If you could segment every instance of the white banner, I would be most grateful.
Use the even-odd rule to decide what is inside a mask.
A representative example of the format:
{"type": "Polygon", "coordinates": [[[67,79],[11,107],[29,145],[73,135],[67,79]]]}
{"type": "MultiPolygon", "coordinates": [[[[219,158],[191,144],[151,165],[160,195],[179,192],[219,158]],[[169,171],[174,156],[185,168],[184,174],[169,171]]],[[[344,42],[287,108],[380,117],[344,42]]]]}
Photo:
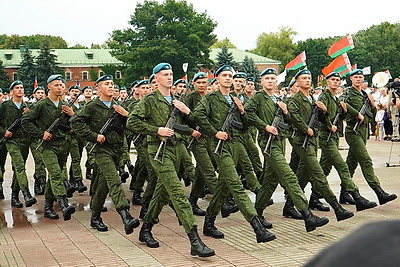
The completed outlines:
{"type": "Polygon", "coordinates": [[[371,66],[367,66],[369,67],[366,67],[362,69],[363,75],[370,75],[371,73],[371,66]]]}

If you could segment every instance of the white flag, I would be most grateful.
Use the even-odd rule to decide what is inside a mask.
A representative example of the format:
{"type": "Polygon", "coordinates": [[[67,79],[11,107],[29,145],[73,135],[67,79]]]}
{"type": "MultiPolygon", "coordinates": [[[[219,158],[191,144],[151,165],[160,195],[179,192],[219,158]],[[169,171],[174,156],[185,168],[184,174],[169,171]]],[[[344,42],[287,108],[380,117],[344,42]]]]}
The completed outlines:
{"type": "Polygon", "coordinates": [[[392,79],[392,77],[389,71],[390,70],[385,70],[387,71],[383,71],[388,75],[389,79],[392,79]]]}
{"type": "Polygon", "coordinates": [[[286,68],[284,71],[277,76],[277,83],[278,85],[283,82],[284,82],[287,74],[286,68]]]}
{"type": "Polygon", "coordinates": [[[362,69],[363,75],[370,75],[371,73],[371,66],[367,66],[369,67],[366,67],[362,69]]]}
{"type": "Polygon", "coordinates": [[[185,73],[187,73],[188,65],[188,63],[183,63],[182,68],[185,73]]]}

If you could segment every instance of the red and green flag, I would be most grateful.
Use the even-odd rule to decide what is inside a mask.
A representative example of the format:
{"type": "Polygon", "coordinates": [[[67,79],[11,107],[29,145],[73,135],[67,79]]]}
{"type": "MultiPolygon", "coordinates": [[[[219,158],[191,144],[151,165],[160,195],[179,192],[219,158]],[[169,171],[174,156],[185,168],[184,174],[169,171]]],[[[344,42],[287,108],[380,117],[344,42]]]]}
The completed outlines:
{"type": "Polygon", "coordinates": [[[347,70],[351,71],[351,66],[350,61],[348,57],[347,53],[343,53],[332,61],[331,63],[322,70],[322,73],[326,76],[332,72],[335,72],[344,73],[343,75],[345,75],[345,72],[347,70]]]}
{"type": "Polygon", "coordinates": [[[354,44],[351,35],[349,35],[336,42],[330,47],[328,51],[328,55],[333,58],[335,58],[344,53],[354,48],[354,44]]]}
{"type": "Polygon", "coordinates": [[[288,63],[286,64],[285,69],[290,70],[295,70],[306,65],[306,54],[304,50],[303,52],[299,54],[296,58],[292,60],[288,63]]]}

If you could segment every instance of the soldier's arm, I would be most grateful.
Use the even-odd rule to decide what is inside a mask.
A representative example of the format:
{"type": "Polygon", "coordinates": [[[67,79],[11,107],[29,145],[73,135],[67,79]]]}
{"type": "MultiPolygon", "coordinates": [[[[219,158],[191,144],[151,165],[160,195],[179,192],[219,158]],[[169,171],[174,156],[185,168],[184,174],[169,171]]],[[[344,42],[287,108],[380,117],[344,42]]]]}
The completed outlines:
{"type": "Polygon", "coordinates": [[[41,109],[42,105],[39,104],[41,103],[37,103],[32,109],[28,110],[22,118],[21,123],[22,128],[33,137],[37,139],[42,139],[44,134],[44,131],[39,128],[36,123],[36,121],[41,115],[41,109]]]}
{"type": "Polygon", "coordinates": [[[157,136],[158,131],[158,127],[154,125],[149,124],[146,120],[147,117],[151,115],[151,110],[148,103],[147,99],[142,99],[134,108],[129,114],[127,119],[126,128],[134,132],[140,133],[140,134],[157,136]]]}
{"type": "MultiPolygon", "coordinates": [[[[359,112],[358,109],[354,108],[349,101],[346,101],[347,113],[348,114],[352,116],[353,117],[357,117],[359,112]]],[[[339,101],[345,101],[343,100],[348,99],[351,97],[346,93],[344,93],[339,99],[339,101]]]]}
{"type": "Polygon", "coordinates": [[[248,100],[245,105],[245,110],[246,112],[244,116],[245,116],[249,124],[254,126],[260,130],[260,131],[264,131],[264,130],[267,125],[267,123],[260,119],[256,112],[257,112],[258,103],[254,98],[248,100]]]}
{"type": "Polygon", "coordinates": [[[208,118],[210,111],[209,101],[208,101],[206,97],[203,97],[203,98],[197,105],[194,111],[193,112],[193,116],[195,116],[196,123],[197,123],[206,134],[212,137],[216,136],[215,135],[219,130],[215,129],[213,125],[209,122],[208,118]]]}
{"type": "Polygon", "coordinates": [[[91,115],[90,108],[86,105],[78,112],[77,112],[70,118],[70,122],[72,130],[79,136],[87,141],[92,142],[96,142],[97,140],[98,133],[92,131],[87,123],[90,119],[90,113],[91,115]]]}
{"type": "MultiPolygon", "coordinates": [[[[329,114],[329,110],[325,113],[327,114],[321,115],[323,114],[319,113],[319,119],[322,124],[322,128],[328,129],[329,131],[332,127],[332,123],[331,121],[332,115],[333,115],[333,119],[336,115],[336,114],[329,114]]],[[[325,94],[321,94],[319,98],[319,102],[320,100],[327,108],[328,106],[328,100],[325,94]]]]}
{"type": "Polygon", "coordinates": [[[5,121],[5,115],[6,113],[2,104],[0,102],[0,114],[3,114],[0,117],[0,139],[5,136],[4,135],[5,133],[7,128],[4,121],[5,121]]]}
{"type": "Polygon", "coordinates": [[[302,133],[307,133],[308,128],[309,128],[306,122],[304,122],[300,115],[300,110],[296,102],[294,101],[290,101],[288,106],[288,110],[290,114],[291,118],[291,122],[294,128],[301,132],[302,133]]]}

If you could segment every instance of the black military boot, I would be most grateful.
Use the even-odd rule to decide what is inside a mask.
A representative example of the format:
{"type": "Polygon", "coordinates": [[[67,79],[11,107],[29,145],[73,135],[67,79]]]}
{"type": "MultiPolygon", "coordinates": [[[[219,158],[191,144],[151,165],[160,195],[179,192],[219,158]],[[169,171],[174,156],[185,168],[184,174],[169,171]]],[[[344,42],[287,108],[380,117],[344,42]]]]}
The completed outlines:
{"type": "Polygon", "coordinates": [[[269,199],[267,203],[267,206],[270,206],[274,204],[274,203],[273,199],[269,199]]]}
{"type": "Polygon", "coordinates": [[[126,165],[130,174],[132,175],[134,169],[134,165],[129,161],[125,161],[125,165],[126,165]]]}
{"type": "Polygon", "coordinates": [[[266,230],[259,220],[258,216],[257,218],[256,216],[250,223],[253,229],[256,234],[257,243],[266,242],[273,240],[277,237],[272,233],[266,230]]]}
{"type": "Polygon", "coordinates": [[[377,196],[379,201],[380,205],[382,205],[397,198],[397,195],[395,194],[389,194],[384,191],[380,186],[375,187],[377,188],[373,188],[373,189],[377,196]]]}
{"type": "Polygon", "coordinates": [[[192,210],[194,215],[201,216],[205,216],[206,212],[200,208],[197,204],[197,202],[198,198],[191,196],[189,198],[190,205],[191,203],[192,210]]]}
{"type": "Polygon", "coordinates": [[[340,193],[339,199],[339,203],[342,204],[356,205],[356,203],[351,194],[348,192],[342,189],[340,193]]]}
{"type": "Polygon", "coordinates": [[[205,216],[205,218],[203,230],[203,234],[206,236],[211,236],[211,237],[219,239],[220,238],[224,238],[224,234],[217,229],[214,224],[216,217],[214,216],[205,216]]]}
{"type": "Polygon", "coordinates": [[[90,226],[98,230],[99,231],[103,232],[108,231],[108,227],[104,224],[100,215],[102,214],[100,212],[96,212],[92,210],[92,213],[90,221],[90,226]]]}
{"type": "Polygon", "coordinates": [[[213,256],[215,255],[215,251],[206,246],[201,239],[198,234],[197,229],[195,226],[187,235],[188,235],[191,245],[191,255],[195,256],[204,257],[208,257],[213,256]]]}
{"type": "Polygon", "coordinates": [[[256,209],[256,210],[258,217],[259,220],[263,227],[265,227],[267,229],[271,229],[273,227],[272,223],[268,222],[263,215],[263,209],[256,209]]]}
{"type": "Polygon", "coordinates": [[[87,167],[86,170],[86,174],[85,172],[86,178],[86,179],[91,180],[92,180],[92,168],[91,167],[87,167]]]}
{"type": "Polygon", "coordinates": [[[68,200],[67,197],[62,197],[64,198],[58,199],[58,203],[59,203],[61,211],[63,215],[64,221],[70,220],[71,219],[71,215],[75,213],[75,208],[71,205],[68,204],[68,200]]]}
{"type": "Polygon", "coordinates": [[[327,224],[329,221],[329,219],[325,217],[320,218],[320,217],[313,215],[309,208],[304,209],[306,210],[301,211],[301,214],[305,222],[306,231],[309,232],[314,230],[318,227],[320,227],[327,224]]]}
{"type": "Polygon", "coordinates": [[[19,197],[19,190],[12,190],[11,205],[12,206],[18,208],[22,208],[23,206],[24,205],[20,202],[19,197]]]}
{"type": "Polygon", "coordinates": [[[350,193],[354,200],[356,205],[356,209],[357,211],[361,211],[367,209],[373,208],[377,206],[377,203],[370,201],[367,199],[361,196],[358,190],[353,191],[355,192],[350,192],[350,193]]]}
{"type": "Polygon", "coordinates": [[[288,197],[284,206],[283,211],[283,216],[286,217],[300,220],[303,219],[303,216],[295,209],[294,204],[290,198],[291,197],[288,197]]]}
{"type": "Polygon", "coordinates": [[[59,219],[59,218],[58,214],[54,211],[53,206],[54,200],[52,199],[45,199],[44,212],[44,217],[51,219],[59,219]]]}
{"type": "Polygon", "coordinates": [[[126,181],[129,177],[129,173],[125,171],[125,170],[124,166],[120,166],[118,170],[119,171],[119,175],[122,183],[125,183],[126,181]]]}
{"type": "Polygon", "coordinates": [[[354,216],[354,213],[345,209],[341,206],[337,200],[337,199],[332,200],[334,201],[329,202],[329,203],[333,209],[335,213],[338,222],[339,221],[344,220],[350,218],[354,216]]]}
{"type": "Polygon", "coordinates": [[[71,198],[72,197],[74,192],[75,192],[75,186],[72,184],[71,184],[69,180],[64,180],[63,182],[66,190],[66,194],[68,198],[71,198]]]}
{"type": "Polygon", "coordinates": [[[151,223],[144,221],[142,225],[141,229],[139,233],[139,241],[146,243],[147,246],[151,248],[155,248],[159,247],[159,242],[153,238],[153,236],[151,232],[153,225],[151,223]]]}
{"type": "Polygon", "coordinates": [[[37,203],[37,202],[36,198],[32,197],[31,193],[30,193],[29,189],[23,189],[25,190],[21,190],[25,200],[25,206],[27,207],[31,207],[32,205],[37,203]]]}
{"type": "Polygon", "coordinates": [[[3,181],[0,181],[0,199],[5,199],[5,198],[3,190],[3,186],[2,185],[3,181]]]}
{"type": "Polygon", "coordinates": [[[34,185],[34,194],[37,195],[41,195],[39,194],[43,192],[41,192],[41,187],[40,183],[39,178],[35,178],[34,185]]]}
{"type": "Polygon", "coordinates": [[[239,209],[234,200],[231,196],[229,196],[226,201],[221,207],[221,214],[222,218],[225,218],[229,216],[230,214],[235,213],[238,211],[239,211],[239,209]]]}
{"type": "Polygon", "coordinates": [[[139,205],[143,204],[141,202],[142,197],[141,199],[141,192],[137,190],[133,190],[132,200],[132,204],[135,205],[139,205]]]}
{"type": "Polygon", "coordinates": [[[39,177],[38,180],[39,178],[39,182],[41,190],[39,191],[39,195],[44,195],[45,191],[46,183],[46,177],[39,177]]]}
{"type": "Polygon", "coordinates": [[[139,220],[132,217],[128,209],[122,209],[124,210],[119,210],[118,213],[120,214],[122,221],[124,225],[125,232],[127,235],[133,233],[134,229],[134,228],[138,227],[140,223],[139,220]]]}
{"type": "Polygon", "coordinates": [[[140,219],[144,219],[145,216],[147,212],[149,205],[149,203],[142,203],[142,206],[140,211],[139,216],[140,219]]]}
{"type": "Polygon", "coordinates": [[[319,195],[317,193],[313,192],[312,192],[310,197],[309,206],[310,209],[315,209],[321,211],[330,211],[330,208],[326,206],[324,206],[322,202],[319,199],[319,195]]]}
{"type": "Polygon", "coordinates": [[[77,189],[79,193],[81,193],[87,191],[87,187],[84,185],[82,180],[78,180],[76,181],[77,187],[77,189]]]}

